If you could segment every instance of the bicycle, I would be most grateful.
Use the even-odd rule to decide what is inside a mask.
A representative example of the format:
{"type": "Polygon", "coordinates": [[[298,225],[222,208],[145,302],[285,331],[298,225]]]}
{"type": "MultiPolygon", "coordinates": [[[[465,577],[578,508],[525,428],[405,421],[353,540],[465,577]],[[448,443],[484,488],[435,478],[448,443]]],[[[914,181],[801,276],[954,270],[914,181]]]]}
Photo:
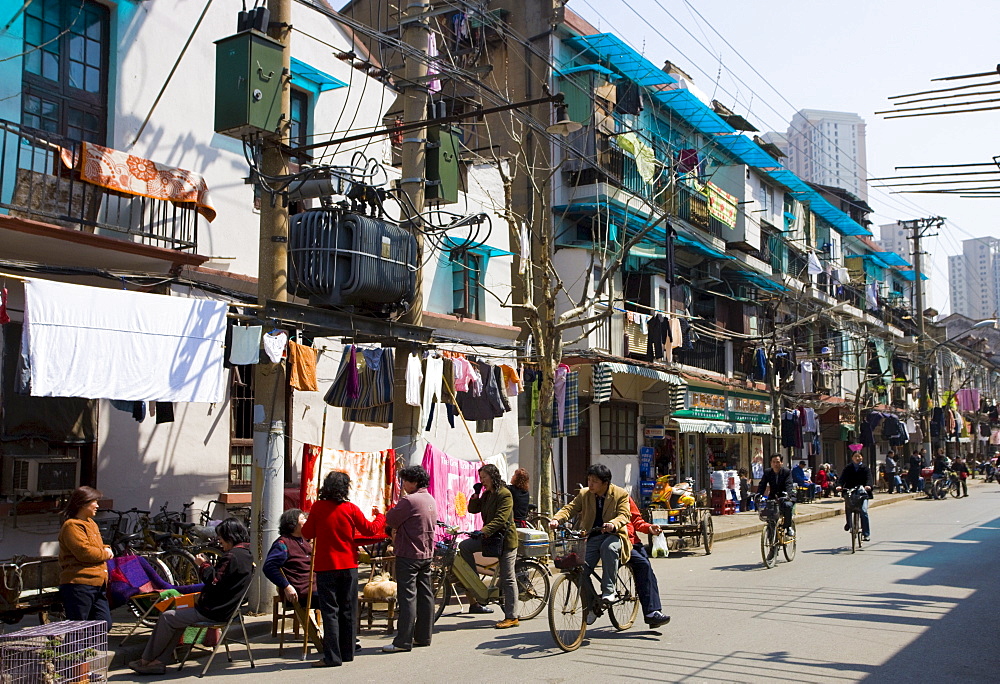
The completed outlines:
{"type": "MultiPolygon", "coordinates": [[[[460,585],[474,597],[479,604],[501,603],[501,589],[499,585],[499,559],[484,566],[470,567],[458,552],[458,538],[462,533],[456,528],[439,521],[437,525],[442,529],[443,538],[436,543],[432,566],[432,584],[435,600],[434,621],[438,620],[451,600],[455,584],[460,585]],[[488,585],[479,577],[482,569],[492,576],[488,585]]],[[[549,571],[543,563],[533,558],[519,556],[515,563],[514,570],[519,603],[518,619],[530,619],[536,617],[544,608],[548,600],[550,590],[549,571]]]]}
{"type": "Polygon", "coordinates": [[[575,651],[583,642],[588,624],[587,613],[592,613],[599,618],[606,610],[614,628],[619,631],[629,629],[634,623],[639,611],[639,602],[633,571],[627,563],[620,563],[615,580],[615,600],[610,602],[605,601],[593,591],[591,581],[602,582],[594,568],[589,568],[585,561],[588,535],[561,527],[564,536],[551,542],[551,554],[555,567],[562,571],[553,582],[549,601],[548,616],[550,631],[559,648],[567,652],[575,651]]]}
{"type": "Polygon", "coordinates": [[[761,531],[761,555],[766,568],[771,569],[777,564],[778,548],[782,550],[787,562],[793,562],[797,548],[797,532],[794,518],[791,522],[792,535],[786,534],[784,526],[780,523],[783,517],[779,505],[780,500],[765,498],[759,494],[755,496],[755,505],[759,518],[767,524],[761,531]]]}
{"type": "Polygon", "coordinates": [[[851,549],[852,553],[861,548],[863,543],[862,522],[862,509],[864,502],[868,500],[868,492],[864,486],[859,486],[843,492],[846,503],[846,515],[850,516],[849,521],[852,542],[851,549]]]}

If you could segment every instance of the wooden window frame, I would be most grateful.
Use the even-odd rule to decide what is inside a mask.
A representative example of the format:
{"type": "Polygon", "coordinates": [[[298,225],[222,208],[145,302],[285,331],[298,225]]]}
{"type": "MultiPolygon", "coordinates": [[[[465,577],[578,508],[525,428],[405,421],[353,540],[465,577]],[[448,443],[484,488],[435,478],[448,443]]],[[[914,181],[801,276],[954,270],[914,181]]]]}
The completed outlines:
{"type": "Polygon", "coordinates": [[[600,454],[638,454],[638,405],[634,403],[620,402],[608,402],[600,404],[600,454]]]}
{"type": "Polygon", "coordinates": [[[477,320],[482,320],[483,296],[483,273],[485,262],[485,256],[468,249],[457,249],[451,251],[451,259],[453,279],[452,284],[452,294],[453,314],[477,320]]]}

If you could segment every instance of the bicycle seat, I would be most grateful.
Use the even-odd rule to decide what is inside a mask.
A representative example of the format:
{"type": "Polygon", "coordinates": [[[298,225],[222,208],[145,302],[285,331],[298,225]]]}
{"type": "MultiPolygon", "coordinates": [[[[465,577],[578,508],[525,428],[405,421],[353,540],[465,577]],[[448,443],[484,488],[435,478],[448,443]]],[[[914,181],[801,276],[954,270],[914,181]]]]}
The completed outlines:
{"type": "Polygon", "coordinates": [[[172,538],[172,533],[168,533],[152,532],[152,539],[158,544],[162,542],[172,538]]]}
{"type": "Polygon", "coordinates": [[[195,523],[185,522],[177,522],[176,524],[180,530],[189,530],[195,527],[195,523]]]}
{"type": "Polygon", "coordinates": [[[528,507],[529,511],[537,511],[538,509],[537,505],[535,504],[531,504],[529,503],[528,507]]]}
{"type": "Polygon", "coordinates": [[[216,529],[213,527],[201,526],[192,524],[192,525],[188,530],[191,534],[205,540],[217,538],[216,529]]]}
{"type": "Polygon", "coordinates": [[[141,540],[144,536],[143,532],[138,532],[122,537],[115,541],[115,545],[126,544],[141,540]]]}

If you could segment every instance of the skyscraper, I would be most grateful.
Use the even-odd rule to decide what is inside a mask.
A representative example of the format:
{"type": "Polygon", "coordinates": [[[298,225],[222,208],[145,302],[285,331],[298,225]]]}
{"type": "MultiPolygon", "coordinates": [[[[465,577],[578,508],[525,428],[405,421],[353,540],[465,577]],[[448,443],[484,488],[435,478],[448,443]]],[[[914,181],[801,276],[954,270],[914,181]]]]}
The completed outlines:
{"type": "Polygon", "coordinates": [[[897,253],[908,261],[911,261],[911,256],[912,248],[909,240],[910,232],[897,223],[885,224],[879,226],[879,232],[880,238],[877,242],[879,246],[889,251],[897,253]]]}
{"type": "Polygon", "coordinates": [[[1000,239],[987,237],[963,240],[961,254],[948,257],[951,309],[953,313],[958,313],[976,320],[997,318],[1000,311],[1000,239]]]}
{"type": "Polygon", "coordinates": [[[859,115],[852,113],[804,109],[794,115],[787,132],[787,151],[789,158],[786,166],[798,176],[809,182],[846,189],[866,202],[868,198],[866,174],[866,124],[859,115]]]}

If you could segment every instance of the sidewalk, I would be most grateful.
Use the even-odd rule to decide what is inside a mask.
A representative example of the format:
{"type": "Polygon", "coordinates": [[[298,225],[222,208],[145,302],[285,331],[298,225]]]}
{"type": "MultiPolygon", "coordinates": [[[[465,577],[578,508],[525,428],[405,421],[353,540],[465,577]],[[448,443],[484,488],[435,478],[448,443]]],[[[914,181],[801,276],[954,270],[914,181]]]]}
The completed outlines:
{"type": "MultiPolygon", "coordinates": [[[[748,512],[722,516],[712,516],[715,535],[713,541],[717,542],[758,533],[765,525],[759,519],[755,511],[748,512]]],[[[825,499],[817,499],[814,503],[796,505],[794,520],[799,524],[828,518],[843,514],[844,506],[842,498],[833,496],[825,499]]],[[[877,493],[869,503],[870,508],[897,503],[903,501],[925,497],[924,493],[893,494],[877,493]]],[[[967,481],[971,492],[990,485],[981,479],[967,481]]]]}

